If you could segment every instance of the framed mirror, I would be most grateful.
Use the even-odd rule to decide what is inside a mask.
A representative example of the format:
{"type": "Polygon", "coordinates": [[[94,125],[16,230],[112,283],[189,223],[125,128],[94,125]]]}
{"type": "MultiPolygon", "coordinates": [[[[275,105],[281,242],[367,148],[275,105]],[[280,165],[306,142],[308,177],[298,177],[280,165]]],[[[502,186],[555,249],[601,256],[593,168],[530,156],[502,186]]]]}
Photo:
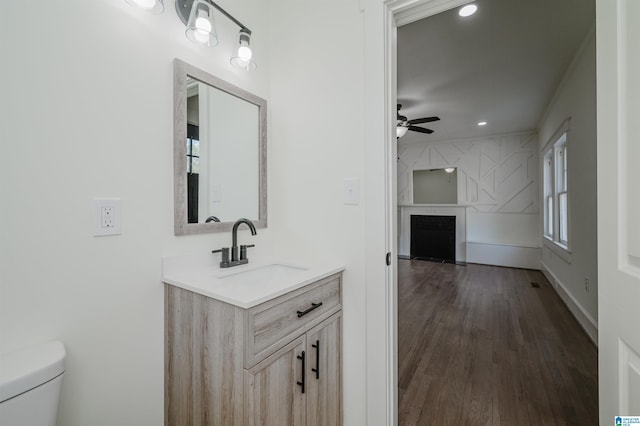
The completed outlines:
{"type": "Polygon", "coordinates": [[[174,59],[174,215],[176,235],[228,231],[238,218],[249,218],[257,228],[267,227],[267,193],[266,170],[267,126],[267,104],[265,100],[180,60],[174,59]]]}
{"type": "Polygon", "coordinates": [[[457,173],[457,168],[451,167],[441,169],[413,170],[413,179],[412,183],[413,189],[413,204],[458,204],[458,198],[457,173]]]}

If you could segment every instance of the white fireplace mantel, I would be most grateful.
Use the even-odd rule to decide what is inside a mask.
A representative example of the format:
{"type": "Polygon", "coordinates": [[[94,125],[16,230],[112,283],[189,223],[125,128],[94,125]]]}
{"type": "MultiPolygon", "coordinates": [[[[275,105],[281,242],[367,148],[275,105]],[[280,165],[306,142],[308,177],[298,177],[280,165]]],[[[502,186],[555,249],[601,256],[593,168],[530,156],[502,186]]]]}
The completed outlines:
{"type": "Polygon", "coordinates": [[[466,244],[467,240],[466,219],[468,206],[455,204],[413,204],[409,205],[398,205],[399,235],[399,256],[410,256],[410,239],[411,215],[456,216],[456,262],[467,262],[466,244]]]}

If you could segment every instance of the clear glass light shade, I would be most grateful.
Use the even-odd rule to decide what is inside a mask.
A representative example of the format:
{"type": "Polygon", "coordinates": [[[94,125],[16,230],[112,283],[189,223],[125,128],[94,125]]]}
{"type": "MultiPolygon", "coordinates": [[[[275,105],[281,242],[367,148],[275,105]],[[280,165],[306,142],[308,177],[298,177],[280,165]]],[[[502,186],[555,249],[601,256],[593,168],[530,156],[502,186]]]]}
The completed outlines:
{"type": "Polygon", "coordinates": [[[252,59],[253,54],[250,45],[250,34],[246,30],[242,29],[239,35],[239,45],[235,56],[231,58],[230,62],[234,67],[248,71],[256,70],[257,66],[256,63],[252,59]]]}
{"type": "Polygon", "coordinates": [[[145,11],[150,13],[159,14],[164,11],[164,7],[163,0],[125,0],[127,4],[131,6],[145,11]]]}
{"type": "Polygon", "coordinates": [[[185,32],[188,39],[196,43],[205,45],[209,47],[216,46],[218,42],[213,15],[213,7],[209,4],[202,0],[194,0],[187,24],[187,28],[185,32]]]}
{"type": "Polygon", "coordinates": [[[402,126],[397,126],[396,131],[397,137],[399,138],[403,136],[407,133],[408,129],[408,127],[402,126]]]}

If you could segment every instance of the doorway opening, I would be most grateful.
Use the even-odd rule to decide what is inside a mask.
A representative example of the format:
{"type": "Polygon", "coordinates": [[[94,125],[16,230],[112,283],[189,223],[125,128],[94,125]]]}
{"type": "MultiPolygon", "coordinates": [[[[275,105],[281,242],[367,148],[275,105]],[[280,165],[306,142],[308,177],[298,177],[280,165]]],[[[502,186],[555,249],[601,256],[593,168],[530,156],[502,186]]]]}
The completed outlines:
{"type": "MultiPolygon", "coordinates": [[[[429,132],[407,129],[397,141],[397,174],[392,179],[397,195],[398,228],[394,234],[398,239],[398,329],[411,321],[403,319],[403,278],[415,279],[418,272],[439,274],[441,286],[450,285],[456,290],[451,303],[461,302],[464,293],[479,290],[459,277],[464,274],[499,275],[503,267],[541,271],[542,275],[512,281],[509,290],[517,293],[521,284],[533,291],[529,281],[544,282],[540,289],[562,300],[585,333],[586,341],[597,341],[597,293],[592,286],[597,286],[596,199],[583,194],[595,194],[595,8],[592,1],[576,15],[559,2],[515,3],[504,0],[478,0],[476,14],[464,17],[458,13],[463,1],[443,12],[440,2],[427,0],[414,5],[420,18],[408,19],[406,10],[397,13],[397,104],[403,105],[397,126],[418,125],[421,117],[439,118],[428,122],[429,132]],[[444,273],[423,265],[406,266],[421,240],[433,241],[433,237],[412,236],[417,216],[446,216],[453,213],[464,218],[464,227],[456,233],[455,261],[472,264],[472,272],[458,272],[452,264],[444,273]],[[543,234],[543,148],[566,122],[571,123],[566,134],[565,163],[564,211],[570,225],[564,229],[562,245],[543,234]],[[415,196],[415,170],[455,168],[457,175],[456,200],[452,202],[420,202],[415,196]],[[432,13],[424,13],[425,5],[432,3],[432,13]]],[[[399,416],[402,424],[406,410],[400,388],[399,416]]],[[[426,375],[435,364],[414,365],[426,375]]],[[[399,380],[412,369],[399,364],[399,380]]],[[[397,354],[410,351],[399,338],[397,354]]],[[[422,289],[426,292],[438,283],[431,282],[422,289]]],[[[436,320],[438,313],[433,310],[431,319],[436,320]]],[[[495,313],[489,305],[487,315],[495,313]]]]}

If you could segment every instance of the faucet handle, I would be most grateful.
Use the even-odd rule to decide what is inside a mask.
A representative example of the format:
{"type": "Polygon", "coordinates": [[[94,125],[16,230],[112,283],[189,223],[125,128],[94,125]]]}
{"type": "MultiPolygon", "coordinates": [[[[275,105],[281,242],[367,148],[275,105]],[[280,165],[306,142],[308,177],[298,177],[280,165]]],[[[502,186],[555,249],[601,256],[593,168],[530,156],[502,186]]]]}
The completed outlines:
{"type": "Polygon", "coordinates": [[[255,244],[250,244],[252,245],[241,245],[240,248],[240,260],[244,260],[247,259],[247,248],[254,247],[255,247],[255,244]]]}
{"type": "Polygon", "coordinates": [[[223,248],[215,250],[212,250],[212,253],[216,253],[221,252],[221,263],[228,263],[229,261],[229,248],[227,247],[223,247],[223,248]]]}

